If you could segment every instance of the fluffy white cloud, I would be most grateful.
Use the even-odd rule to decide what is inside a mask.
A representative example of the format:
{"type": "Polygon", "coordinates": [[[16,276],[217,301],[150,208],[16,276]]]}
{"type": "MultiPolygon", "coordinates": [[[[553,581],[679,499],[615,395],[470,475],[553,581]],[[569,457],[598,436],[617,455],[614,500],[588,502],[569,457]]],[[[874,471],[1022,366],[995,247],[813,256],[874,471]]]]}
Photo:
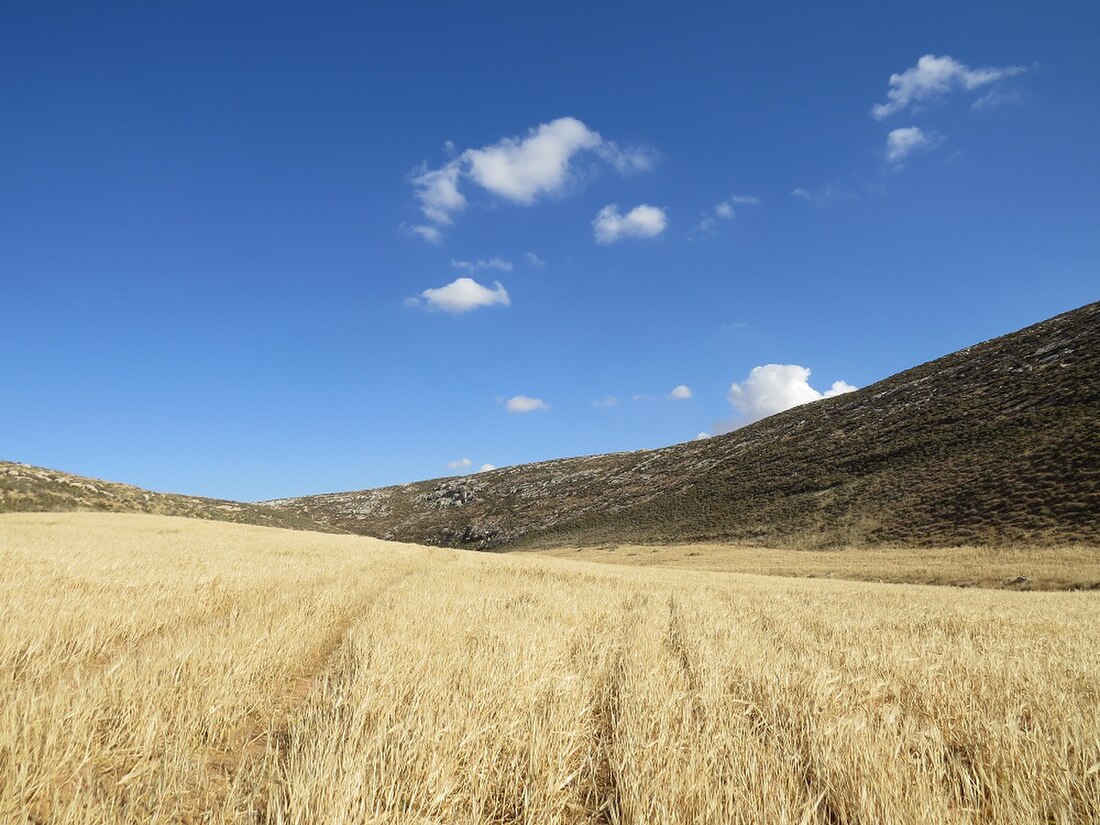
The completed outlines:
{"type": "Polygon", "coordinates": [[[732,383],[728,396],[729,401],[742,418],[744,423],[750,423],[802,404],[852,391],[857,388],[843,381],[834,382],[830,390],[822,393],[813,388],[808,382],[811,372],[808,368],[797,365],[769,364],[753,368],[745,381],[732,383]]]}
{"type": "Polygon", "coordinates": [[[466,198],[458,189],[458,181],[461,170],[457,161],[452,161],[439,169],[431,170],[423,166],[411,177],[415,192],[415,196],[420,202],[422,211],[429,220],[439,224],[450,225],[452,221],[451,214],[462,210],[467,204],[466,198]]]}
{"type": "Polygon", "coordinates": [[[451,469],[459,469],[469,467],[472,463],[469,458],[464,458],[449,462],[448,462],[446,466],[451,469]]]}
{"type": "Polygon", "coordinates": [[[545,266],[547,263],[536,254],[530,251],[524,253],[523,258],[530,264],[534,266],[545,266]]]}
{"type": "Polygon", "coordinates": [[[531,204],[540,195],[561,191],[567,180],[571,159],[577,152],[598,147],[602,142],[600,135],[575,118],[564,117],[530,130],[526,138],[507,137],[490,146],[465,151],[463,158],[468,164],[468,174],[475,183],[492,192],[520,204],[531,204]]]}
{"type": "Polygon", "coordinates": [[[496,466],[490,463],[484,463],[479,467],[479,472],[484,472],[496,469],[496,466]]]}
{"type": "Polygon", "coordinates": [[[947,56],[940,57],[929,54],[919,58],[915,66],[890,76],[886,103],[875,104],[870,113],[877,119],[884,119],[909,107],[917,108],[924,104],[932,102],[956,90],[973,90],[1025,72],[1025,67],[1019,66],[972,68],[947,56]]]}
{"type": "Polygon", "coordinates": [[[669,221],[663,209],[645,204],[641,204],[624,215],[620,213],[617,205],[611,204],[602,208],[592,223],[596,240],[603,244],[609,244],[625,238],[636,237],[653,237],[664,231],[669,221]]]}
{"type": "Polygon", "coordinates": [[[452,259],[451,263],[453,267],[461,269],[472,274],[485,269],[496,269],[510,272],[514,269],[511,262],[498,257],[494,257],[490,259],[479,259],[475,261],[468,261],[452,259]]]}
{"type": "Polygon", "coordinates": [[[693,440],[704,440],[711,437],[711,434],[704,431],[705,432],[700,432],[695,436],[693,440]]]}
{"type": "Polygon", "coordinates": [[[509,305],[510,299],[505,289],[498,281],[492,290],[467,277],[461,277],[443,287],[426,289],[417,296],[407,300],[407,304],[458,314],[480,307],[498,304],[509,305]]]}
{"type": "Polygon", "coordinates": [[[899,164],[913,152],[933,148],[938,142],[938,135],[913,126],[893,129],[887,136],[886,157],[890,163],[899,164]]]}
{"type": "Polygon", "coordinates": [[[687,385],[679,385],[669,392],[668,398],[672,400],[684,400],[692,398],[692,391],[687,385]]]}
{"type": "Polygon", "coordinates": [[[511,413],[525,413],[535,411],[547,411],[548,407],[542,399],[530,397],[525,395],[517,395],[506,400],[506,410],[511,413]]]}
{"type": "Polygon", "coordinates": [[[826,391],[823,395],[824,398],[828,398],[854,391],[859,388],[842,380],[838,380],[833,383],[830,389],[826,391]]]}
{"type": "Polygon", "coordinates": [[[575,176],[577,157],[587,152],[623,174],[643,171],[653,166],[654,152],[636,147],[622,147],[608,140],[576,118],[562,117],[530,129],[525,136],[505,137],[493,144],[465,150],[436,170],[422,165],[410,178],[422,211],[429,220],[440,225],[451,225],[454,214],[466,207],[467,200],[461,189],[462,183],[469,182],[516,204],[529,205],[544,196],[560,193],[575,176]]]}

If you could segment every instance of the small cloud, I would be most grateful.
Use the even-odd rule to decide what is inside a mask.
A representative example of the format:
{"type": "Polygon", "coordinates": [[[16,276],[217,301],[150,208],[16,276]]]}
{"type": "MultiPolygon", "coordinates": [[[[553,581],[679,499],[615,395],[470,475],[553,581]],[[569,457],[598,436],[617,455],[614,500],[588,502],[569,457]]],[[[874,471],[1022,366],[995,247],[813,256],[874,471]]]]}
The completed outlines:
{"type": "Polygon", "coordinates": [[[430,243],[437,244],[442,240],[442,233],[437,227],[430,225],[412,225],[414,226],[405,227],[409,233],[417,236],[430,243]]]}
{"type": "Polygon", "coordinates": [[[411,182],[414,188],[414,195],[421,205],[421,210],[428,219],[438,224],[449,225],[453,223],[451,215],[465,208],[467,200],[458,189],[460,169],[457,161],[452,161],[439,169],[432,170],[427,168],[425,163],[411,175],[411,182]]]}
{"type": "Polygon", "coordinates": [[[940,141],[939,135],[911,126],[892,130],[887,137],[886,160],[892,164],[899,165],[911,154],[918,151],[925,151],[935,147],[940,141]]]}
{"type": "Polygon", "coordinates": [[[840,200],[854,200],[858,197],[854,193],[849,192],[836,185],[826,185],[815,189],[797,188],[791,192],[792,197],[805,201],[813,206],[818,207],[840,200]]]}
{"type": "Polygon", "coordinates": [[[648,401],[653,400],[653,396],[649,394],[636,393],[630,396],[631,400],[636,402],[643,401],[648,401]]]}
{"type": "Polygon", "coordinates": [[[684,400],[692,398],[692,390],[687,386],[682,384],[677,386],[667,395],[670,400],[684,400]]]}
{"type": "Polygon", "coordinates": [[[752,195],[739,195],[735,194],[714,206],[712,213],[703,212],[701,221],[695,228],[695,232],[713,232],[718,220],[733,220],[737,214],[735,206],[744,205],[757,205],[761,202],[759,197],[752,195]]]}
{"type": "MultiPolygon", "coordinates": [[[[717,222],[716,218],[703,213],[700,223],[693,229],[694,233],[710,233],[714,232],[717,222]]],[[[692,239],[689,235],[689,240],[692,239]]]]}
{"type": "Polygon", "coordinates": [[[663,209],[645,204],[641,204],[624,215],[620,213],[617,205],[611,204],[602,208],[592,223],[596,240],[602,244],[610,244],[626,238],[643,238],[654,237],[664,231],[668,223],[667,215],[663,209]]]}
{"type": "Polygon", "coordinates": [[[596,154],[622,175],[628,175],[650,170],[657,159],[657,154],[655,150],[643,147],[621,147],[613,141],[605,141],[596,148],[596,154]]]}
{"type": "Polygon", "coordinates": [[[507,399],[505,407],[509,413],[526,413],[536,411],[547,411],[548,407],[542,399],[522,395],[518,395],[507,399]]]}
{"type": "Polygon", "coordinates": [[[534,266],[545,266],[546,262],[533,252],[528,251],[524,253],[523,258],[530,264],[534,266]]]}
{"type": "Polygon", "coordinates": [[[831,388],[822,394],[824,398],[828,398],[855,391],[859,388],[842,380],[838,380],[833,383],[831,388]]]}
{"type": "Polygon", "coordinates": [[[843,381],[835,381],[830,390],[822,393],[813,388],[808,382],[811,372],[808,368],[797,365],[768,364],[754,367],[745,381],[732,383],[727,399],[742,418],[742,424],[751,423],[766,417],[803,404],[853,391],[857,388],[843,381]]]}
{"type": "Polygon", "coordinates": [[[758,196],[752,195],[739,195],[735,194],[715,206],[714,211],[717,216],[724,219],[729,220],[733,219],[736,215],[735,206],[743,206],[758,205],[762,202],[758,196]]]}
{"type": "Polygon", "coordinates": [[[443,287],[426,289],[418,295],[405,300],[406,305],[415,306],[457,314],[464,313],[483,306],[491,306],[496,304],[509,305],[510,301],[507,291],[499,282],[495,282],[494,288],[490,289],[467,277],[461,277],[443,287]]]}
{"type": "Polygon", "coordinates": [[[592,406],[599,408],[609,408],[615,406],[619,403],[619,399],[615,396],[609,395],[592,402],[592,406]]]}
{"type": "Polygon", "coordinates": [[[479,468],[478,472],[485,472],[497,469],[495,465],[488,463],[484,463],[479,468]]]}
{"type": "Polygon", "coordinates": [[[902,72],[890,75],[886,103],[876,104],[871,111],[872,117],[881,120],[908,108],[919,109],[942,98],[953,91],[972,91],[1025,72],[1026,68],[1022,66],[990,67],[974,69],[948,56],[937,56],[928,54],[919,58],[916,64],[902,72]]]}
{"type": "Polygon", "coordinates": [[[731,331],[745,329],[751,325],[747,322],[739,321],[734,321],[722,325],[721,330],[724,331],[731,331]]]}
{"type": "Polygon", "coordinates": [[[451,469],[462,469],[471,466],[472,462],[469,458],[464,458],[449,462],[448,462],[446,466],[451,469]]]}
{"type": "Polygon", "coordinates": [[[1024,101],[1025,96],[1023,91],[1018,89],[1006,90],[995,88],[973,102],[971,108],[976,111],[986,111],[1006,106],[1016,105],[1024,101]]]}
{"type": "Polygon", "coordinates": [[[479,259],[476,261],[465,261],[452,259],[451,265],[472,274],[485,269],[494,269],[511,272],[513,270],[513,266],[511,262],[498,257],[494,257],[490,259],[479,259]]]}
{"type": "Polygon", "coordinates": [[[703,440],[712,437],[710,433],[704,432],[699,432],[694,438],[693,440],[703,440]]]}

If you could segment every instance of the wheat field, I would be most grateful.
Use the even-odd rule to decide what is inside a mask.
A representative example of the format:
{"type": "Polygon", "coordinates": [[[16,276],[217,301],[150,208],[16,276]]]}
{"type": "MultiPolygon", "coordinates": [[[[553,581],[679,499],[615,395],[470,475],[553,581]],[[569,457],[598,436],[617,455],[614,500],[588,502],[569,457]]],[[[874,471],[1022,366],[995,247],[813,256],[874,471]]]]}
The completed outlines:
{"type": "Polygon", "coordinates": [[[0,515],[0,818],[6,823],[214,822],[349,823],[1085,823],[1100,820],[1100,596],[1093,592],[1025,593],[608,565],[525,554],[496,556],[338,536],[151,516],[103,514],[0,515]]]}

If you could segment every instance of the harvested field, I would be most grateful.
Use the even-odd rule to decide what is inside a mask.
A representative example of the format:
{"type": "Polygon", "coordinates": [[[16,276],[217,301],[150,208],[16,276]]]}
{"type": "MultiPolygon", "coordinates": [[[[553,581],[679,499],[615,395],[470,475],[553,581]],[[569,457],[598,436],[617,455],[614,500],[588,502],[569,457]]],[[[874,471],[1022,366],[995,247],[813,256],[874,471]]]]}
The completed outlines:
{"type": "Polygon", "coordinates": [[[571,547],[540,551],[538,555],[611,564],[796,577],[847,579],[861,581],[1030,590],[1100,590],[1100,548],[1083,546],[1044,547],[851,548],[832,550],[800,550],[707,543],[665,546],[657,545],[619,545],[581,548],[571,547]]]}
{"type": "Polygon", "coordinates": [[[601,564],[525,554],[495,555],[162,516],[72,513],[0,515],[0,819],[5,822],[834,823],[1087,823],[1100,819],[1100,596],[1094,592],[1024,593],[601,564]]]}

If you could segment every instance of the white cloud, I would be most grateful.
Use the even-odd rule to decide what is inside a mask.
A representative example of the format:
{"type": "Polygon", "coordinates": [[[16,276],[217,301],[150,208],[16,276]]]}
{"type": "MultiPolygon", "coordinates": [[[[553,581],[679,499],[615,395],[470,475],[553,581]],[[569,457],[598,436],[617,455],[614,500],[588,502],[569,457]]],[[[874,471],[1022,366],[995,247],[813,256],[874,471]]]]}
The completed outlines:
{"type": "Polygon", "coordinates": [[[828,398],[854,391],[859,388],[842,380],[838,380],[833,383],[832,387],[823,394],[823,398],[828,398]]]}
{"type": "Polygon", "coordinates": [[[646,401],[653,400],[653,395],[641,393],[631,394],[631,400],[636,402],[641,401],[646,401]]]}
{"type": "Polygon", "coordinates": [[[592,402],[593,406],[599,408],[609,408],[615,406],[620,402],[617,396],[609,395],[592,402]]]}
{"type": "Polygon", "coordinates": [[[461,171],[457,161],[452,161],[439,169],[431,170],[422,165],[411,178],[415,191],[415,196],[420,202],[422,211],[429,220],[439,224],[450,225],[452,221],[451,214],[462,210],[466,206],[467,200],[458,189],[458,180],[461,171]]]}
{"type": "Polygon", "coordinates": [[[757,205],[761,202],[759,197],[752,195],[739,195],[735,194],[715,205],[713,209],[713,214],[704,212],[701,221],[695,228],[695,232],[713,232],[718,219],[727,220],[733,220],[737,214],[735,206],[748,205],[757,205]]]}
{"type": "Polygon", "coordinates": [[[736,216],[736,212],[733,206],[728,202],[721,202],[714,207],[715,215],[726,220],[731,220],[736,216]]]}
{"type": "Polygon", "coordinates": [[[511,413],[525,413],[535,411],[547,411],[548,407],[542,399],[534,398],[524,395],[517,395],[506,400],[506,410],[511,413]]]}
{"type": "Polygon", "coordinates": [[[818,207],[840,200],[857,200],[856,194],[845,190],[834,184],[824,186],[811,189],[801,187],[794,189],[791,193],[792,197],[803,200],[812,205],[818,207]]]}
{"type": "Polygon", "coordinates": [[[887,102],[874,105],[870,113],[879,121],[910,107],[917,109],[924,104],[933,102],[956,90],[970,91],[1025,72],[1025,67],[1019,66],[972,68],[947,56],[940,57],[929,54],[919,58],[916,64],[899,74],[890,75],[887,102]]]}
{"type": "Polygon", "coordinates": [[[468,164],[468,174],[475,183],[492,192],[520,204],[532,204],[540,195],[559,192],[567,181],[572,157],[578,152],[598,147],[603,141],[599,134],[589,129],[583,122],[571,117],[563,117],[529,130],[526,138],[505,137],[495,144],[478,149],[469,149],[461,156],[468,164]]]}
{"type": "Polygon", "coordinates": [[[808,368],[797,365],[770,364],[754,367],[745,381],[732,383],[728,395],[729,401],[742,418],[744,423],[750,423],[802,404],[852,391],[857,388],[843,381],[835,381],[830,390],[823,394],[812,387],[808,382],[811,372],[808,368]]]}
{"type": "Polygon", "coordinates": [[[592,222],[595,238],[599,243],[608,244],[630,237],[653,237],[664,231],[669,221],[663,209],[645,204],[641,204],[624,215],[619,212],[617,205],[612,204],[604,207],[592,222]]]}
{"type": "Polygon", "coordinates": [[[1006,90],[995,88],[973,102],[971,108],[976,111],[986,111],[1004,106],[1018,104],[1024,100],[1024,94],[1020,89],[1006,90]]]}
{"type": "Polygon", "coordinates": [[[762,202],[758,196],[750,195],[735,195],[730,196],[728,199],[717,204],[714,208],[714,213],[719,217],[728,220],[733,219],[736,215],[735,206],[759,205],[762,202]]]}
{"type": "Polygon", "coordinates": [[[653,150],[641,147],[621,147],[613,141],[605,141],[596,148],[596,153],[599,157],[612,166],[621,174],[626,175],[647,171],[652,168],[656,159],[656,154],[653,150]]]}
{"type": "Polygon", "coordinates": [[[496,466],[490,463],[484,463],[479,467],[479,472],[484,472],[493,470],[497,469],[496,466]]]}
{"type": "Polygon", "coordinates": [[[534,266],[545,266],[546,262],[533,252],[528,251],[524,253],[523,258],[529,263],[534,266]]]}
{"type": "Polygon", "coordinates": [[[448,145],[451,160],[435,170],[423,165],[410,176],[416,198],[425,216],[436,225],[451,225],[455,214],[467,206],[468,200],[461,190],[464,183],[471,183],[516,204],[530,205],[542,197],[561,193],[577,175],[576,159],[586,152],[625,175],[652,168],[655,156],[652,150],[635,147],[623,147],[603,137],[574,117],[562,117],[528,130],[527,135],[506,137],[484,147],[467,149],[455,156],[453,143],[448,145]]]}
{"type": "Polygon", "coordinates": [[[442,238],[442,233],[437,227],[430,225],[415,225],[407,228],[409,231],[417,235],[423,239],[431,243],[439,243],[442,238]]]}
{"type": "Polygon", "coordinates": [[[452,259],[451,263],[453,267],[461,269],[472,274],[485,269],[496,269],[510,272],[514,269],[511,262],[498,257],[494,257],[490,259],[479,259],[475,261],[468,261],[452,259]]]}
{"type": "Polygon", "coordinates": [[[692,390],[687,386],[682,384],[675,387],[668,395],[669,399],[674,400],[684,400],[692,398],[692,390]]]}
{"type": "Polygon", "coordinates": [[[699,432],[694,438],[693,440],[703,440],[711,437],[711,434],[704,432],[699,432]]]}
{"type": "MultiPolygon", "coordinates": [[[[717,219],[704,213],[703,216],[699,224],[695,227],[694,232],[697,233],[702,232],[709,233],[713,232],[715,227],[717,224],[717,219]]],[[[693,239],[689,235],[689,240],[693,239]]]]}
{"type": "Polygon", "coordinates": [[[426,289],[417,296],[406,300],[407,304],[458,314],[466,312],[482,306],[489,306],[497,304],[510,305],[510,299],[505,289],[499,282],[495,282],[495,288],[490,289],[467,277],[461,277],[443,287],[426,289]]]}
{"type": "Polygon", "coordinates": [[[899,164],[913,152],[933,148],[939,141],[938,135],[923,130],[917,127],[910,126],[892,130],[887,137],[886,156],[888,163],[899,164]]]}
{"type": "Polygon", "coordinates": [[[469,467],[472,463],[469,458],[464,458],[449,462],[448,462],[446,466],[451,469],[459,469],[469,467]]]}

